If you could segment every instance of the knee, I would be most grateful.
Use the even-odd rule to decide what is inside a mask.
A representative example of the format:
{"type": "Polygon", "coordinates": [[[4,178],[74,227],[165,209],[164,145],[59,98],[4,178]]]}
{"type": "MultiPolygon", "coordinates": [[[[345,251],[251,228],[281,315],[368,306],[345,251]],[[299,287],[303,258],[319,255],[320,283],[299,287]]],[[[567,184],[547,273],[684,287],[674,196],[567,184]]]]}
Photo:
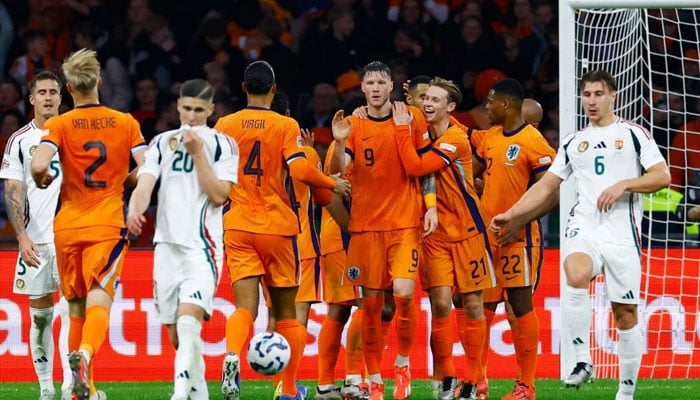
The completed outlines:
{"type": "Polygon", "coordinates": [[[618,304],[614,306],[614,315],[617,328],[623,330],[630,329],[637,325],[638,321],[637,316],[637,309],[636,305],[628,304],[618,304]]]}
{"type": "Polygon", "coordinates": [[[448,316],[451,310],[452,306],[451,298],[435,298],[431,300],[432,302],[432,310],[433,316],[440,318],[444,318],[448,316]]]}

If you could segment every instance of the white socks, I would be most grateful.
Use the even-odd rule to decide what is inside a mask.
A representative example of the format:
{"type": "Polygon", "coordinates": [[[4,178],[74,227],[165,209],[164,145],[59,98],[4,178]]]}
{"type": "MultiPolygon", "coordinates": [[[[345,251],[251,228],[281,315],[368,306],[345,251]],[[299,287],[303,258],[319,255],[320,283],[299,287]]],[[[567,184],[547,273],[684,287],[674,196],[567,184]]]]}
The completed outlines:
{"type": "Polygon", "coordinates": [[[200,335],[202,327],[201,323],[194,317],[189,315],[183,315],[178,318],[177,322],[178,348],[176,352],[175,361],[174,395],[180,397],[185,398],[189,395],[192,384],[204,378],[195,378],[195,374],[204,374],[198,367],[199,359],[201,359],[201,339],[200,335]]]}
{"type": "Polygon", "coordinates": [[[192,386],[190,389],[190,399],[195,400],[209,400],[209,396],[207,383],[205,377],[206,368],[205,364],[204,359],[200,352],[198,363],[195,369],[194,375],[191,382],[192,386]]]}
{"type": "Polygon", "coordinates": [[[624,396],[631,398],[634,393],[637,381],[644,345],[644,340],[639,323],[632,328],[625,330],[618,329],[619,339],[618,347],[619,367],[620,372],[618,394],[624,396]]]}
{"type": "Polygon", "coordinates": [[[62,296],[61,296],[57,305],[58,313],[60,320],[60,326],[58,342],[58,346],[61,362],[63,376],[63,380],[61,389],[63,393],[71,392],[72,386],[72,375],[68,359],[69,351],[68,340],[70,324],[68,305],[67,300],[62,296]]]}
{"type": "Polygon", "coordinates": [[[38,378],[41,389],[54,392],[52,376],[53,374],[53,363],[54,345],[52,333],[53,307],[43,309],[33,308],[30,307],[31,324],[29,338],[34,368],[38,378]]]}
{"type": "Polygon", "coordinates": [[[567,285],[566,290],[566,298],[563,305],[562,315],[566,315],[568,332],[573,343],[577,358],[577,362],[584,362],[592,365],[592,359],[590,353],[590,334],[592,315],[591,304],[588,289],[573,288],[567,285]]]}

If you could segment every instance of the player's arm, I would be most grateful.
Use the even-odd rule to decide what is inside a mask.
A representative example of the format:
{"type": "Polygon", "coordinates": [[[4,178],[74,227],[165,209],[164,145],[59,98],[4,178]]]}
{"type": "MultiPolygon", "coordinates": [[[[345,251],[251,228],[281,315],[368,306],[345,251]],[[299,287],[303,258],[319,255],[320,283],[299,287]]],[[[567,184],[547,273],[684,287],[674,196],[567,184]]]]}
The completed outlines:
{"type": "Polygon", "coordinates": [[[332,152],[329,167],[329,172],[331,175],[344,172],[346,167],[351,161],[351,157],[346,152],[346,141],[349,136],[351,124],[349,120],[345,118],[343,110],[338,110],[335,114],[332,121],[332,130],[335,141],[334,151],[332,152]]]}
{"type": "Polygon", "coordinates": [[[138,182],[135,189],[133,191],[129,203],[126,223],[130,232],[135,235],[140,235],[143,225],[146,221],[144,214],[148,208],[153,190],[157,181],[158,177],[150,173],[141,173],[138,178],[138,182]]]}
{"type": "Polygon", "coordinates": [[[229,191],[233,182],[218,179],[209,163],[204,150],[204,142],[193,130],[186,130],[183,134],[183,144],[188,152],[192,157],[194,163],[198,181],[204,192],[212,205],[216,207],[223,205],[227,201],[229,191]]]}
{"type": "Polygon", "coordinates": [[[24,218],[26,210],[25,208],[26,202],[26,192],[24,183],[20,180],[12,179],[4,179],[4,197],[6,208],[7,216],[15,232],[19,247],[20,254],[24,263],[31,267],[38,267],[40,264],[38,248],[28,235],[26,231],[24,218]]]}
{"type": "Polygon", "coordinates": [[[495,234],[499,245],[506,245],[515,240],[520,229],[528,223],[549,211],[558,202],[558,189],[562,181],[560,177],[548,171],[541,173],[540,179],[505,213],[496,215],[491,222],[490,229],[495,234]]]}
{"type": "Polygon", "coordinates": [[[56,149],[52,145],[42,142],[38,147],[31,161],[31,171],[32,177],[38,187],[44,189],[48,187],[53,180],[54,177],[49,173],[49,168],[51,160],[56,153],[56,149]]]}
{"type": "Polygon", "coordinates": [[[338,195],[334,195],[329,203],[326,208],[333,219],[339,226],[342,230],[347,231],[349,223],[349,214],[347,209],[343,203],[343,198],[338,195]]]}
{"type": "MultiPolygon", "coordinates": [[[[408,176],[413,177],[421,177],[438,171],[446,165],[445,161],[436,153],[432,151],[425,153],[422,157],[418,155],[412,142],[408,126],[406,125],[397,126],[396,133],[396,138],[401,162],[408,176]]],[[[433,178],[433,188],[434,186],[434,176],[433,178]]]]}
{"type": "Polygon", "coordinates": [[[316,188],[312,187],[311,189],[311,193],[313,200],[314,204],[322,206],[327,206],[332,200],[334,194],[331,190],[327,189],[316,188]]]}
{"type": "Polygon", "coordinates": [[[340,194],[344,196],[349,196],[350,192],[350,185],[347,180],[340,178],[339,173],[329,177],[324,174],[316,168],[311,165],[304,157],[298,157],[288,161],[289,172],[292,177],[311,187],[323,189],[329,189],[336,193],[340,194]]]}
{"type": "Polygon", "coordinates": [[[612,207],[613,203],[619,199],[625,192],[642,193],[651,193],[668,186],[672,180],[666,163],[662,161],[655,164],[648,168],[645,174],[638,177],[621,181],[604,190],[598,198],[597,205],[599,211],[607,211],[612,207]]]}

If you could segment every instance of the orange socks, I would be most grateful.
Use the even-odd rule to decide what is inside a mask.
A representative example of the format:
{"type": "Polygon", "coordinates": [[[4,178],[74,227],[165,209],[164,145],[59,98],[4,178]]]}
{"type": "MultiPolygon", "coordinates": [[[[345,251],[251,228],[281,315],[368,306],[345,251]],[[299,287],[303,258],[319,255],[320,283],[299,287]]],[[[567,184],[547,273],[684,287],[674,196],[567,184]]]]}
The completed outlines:
{"type": "Polygon", "coordinates": [[[381,315],[383,304],[383,296],[369,296],[362,299],[364,312],[363,315],[362,329],[361,329],[364,346],[364,354],[368,373],[372,375],[380,373],[380,367],[384,343],[382,336],[382,328],[381,315]]]}
{"type": "Polygon", "coordinates": [[[356,309],[351,318],[347,333],[346,342],[346,348],[345,371],[346,375],[362,375],[365,367],[364,362],[364,353],[362,336],[363,314],[363,309],[356,309]]]}
{"type": "Polygon", "coordinates": [[[228,317],[225,328],[226,342],[226,352],[233,352],[240,356],[242,350],[254,321],[251,313],[247,309],[238,307],[235,312],[228,317]]]}
{"type": "Polygon", "coordinates": [[[483,350],[484,337],[487,331],[486,326],[486,318],[476,319],[469,319],[465,318],[465,341],[462,343],[464,347],[466,355],[466,367],[463,381],[475,384],[479,382],[483,376],[483,367],[481,363],[483,350]]]}
{"type": "Polygon", "coordinates": [[[449,316],[445,318],[432,318],[431,343],[433,343],[436,369],[440,370],[441,374],[440,378],[449,377],[456,377],[456,371],[452,356],[453,342],[453,327],[449,316]]]}
{"type": "Polygon", "coordinates": [[[285,319],[277,322],[277,331],[288,340],[291,350],[290,363],[280,374],[283,382],[282,393],[295,396],[297,392],[296,385],[296,376],[299,364],[302,357],[306,342],[307,334],[306,328],[295,319],[285,319]]]}
{"type": "Polygon", "coordinates": [[[109,324],[109,310],[102,306],[92,306],[86,309],[86,316],[82,332],[82,340],[80,344],[80,349],[88,351],[91,357],[98,352],[105,340],[109,324]]]}
{"type": "Polygon", "coordinates": [[[83,327],[85,322],[85,318],[81,318],[70,316],[69,333],[69,350],[70,352],[78,350],[82,341],[82,335],[83,327]]]}
{"type": "Polygon", "coordinates": [[[491,309],[484,308],[484,312],[486,325],[486,328],[484,336],[484,342],[482,348],[481,364],[482,368],[482,372],[480,375],[479,381],[485,378],[487,373],[488,357],[490,349],[490,334],[491,326],[495,317],[495,311],[489,310],[491,309]]]}
{"type": "Polygon", "coordinates": [[[341,343],[341,338],[344,324],[326,316],[320,329],[318,341],[318,385],[334,384],[334,374],[341,343]]]}
{"type": "Polygon", "coordinates": [[[399,344],[398,351],[398,356],[409,356],[415,335],[417,315],[416,305],[412,297],[408,298],[394,295],[396,306],[396,331],[399,344]]]}
{"type": "Polygon", "coordinates": [[[520,380],[531,388],[534,388],[534,381],[536,370],[538,342],[539,338],[539,321],[535,311],[531,311],[517,318],[518,327],[515,339],[518,362],[521,372],[521,376],[520,380]]]}

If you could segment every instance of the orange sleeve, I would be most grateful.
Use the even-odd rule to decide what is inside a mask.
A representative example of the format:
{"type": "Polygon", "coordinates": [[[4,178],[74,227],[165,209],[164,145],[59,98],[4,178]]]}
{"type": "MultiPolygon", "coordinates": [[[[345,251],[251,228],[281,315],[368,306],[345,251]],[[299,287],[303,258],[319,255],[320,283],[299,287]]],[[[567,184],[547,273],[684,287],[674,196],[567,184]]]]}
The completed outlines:
{"type": "Polygon", "coordinates": [[[408,129],[404,126],[399,126],[396,131],[396,138],[398,146],[400,159],[408,176],[413,177],[420,177],[438,171],[446,165],[444,160],[440,156],[433,152],[429,151],[421,157],[417,153],[411,140],[411,135],[408,134],[408,129]]]}
{"type": "Polygon", "coordinates": [[[288,163],[290,174],[293,178],[298,180],[311,187],[326,189],[334,189],[336,185],[333,179],[325,175],[320,171],[312,166],[305,158],[300,158],[288,163]]]}
{"type": "Polygon", "coordinates": [[[41,139],[42,142],[47,142],[52,144],[58,148],[62,147],[61,146],[61,127],[60,120],[56,118],[51,118],[45,122],[44,127],[44,135],[41,139]]]}
{"type": "Polygon", "coordinates": [[[328,189],[322,189],[312,188],[311,191],[313,198],[314,203],[323,206],[329,205],[331,201],[334,194],[335,193],[328,189]]]}

